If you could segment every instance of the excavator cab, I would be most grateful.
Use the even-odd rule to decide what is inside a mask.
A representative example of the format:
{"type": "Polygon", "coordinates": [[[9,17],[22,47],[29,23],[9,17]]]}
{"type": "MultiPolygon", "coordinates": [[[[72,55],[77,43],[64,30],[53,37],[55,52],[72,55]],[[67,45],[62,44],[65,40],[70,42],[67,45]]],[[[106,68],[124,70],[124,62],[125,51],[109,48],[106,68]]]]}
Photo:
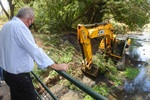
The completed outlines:
{"type": "Polygon", "coordinates": [[[77,29],[77,37],[79,44],[80,44],[83,58],[83,61],[81,67],[82,71],[87,73],[93,76],[97,76],[98,72],[99,72],[99,68],[95,65],[94,65],[92,61],[92,57],[93,53],[92,52],[92,48],[91,39],[98,38],[98,37],[101,38],[101,39],[99,43],[99,48],[101,51],[106,53],[113,57],[114,57],[118,59],[123,59],[121,58],[125,55],[125,51],[127,47],[129,47],[131,41],[128,37],[128,36],[115,35],[114,32],[114,30],[112,24],[108,23],[96,23],[94,24],[78,24],[77,29]]]}

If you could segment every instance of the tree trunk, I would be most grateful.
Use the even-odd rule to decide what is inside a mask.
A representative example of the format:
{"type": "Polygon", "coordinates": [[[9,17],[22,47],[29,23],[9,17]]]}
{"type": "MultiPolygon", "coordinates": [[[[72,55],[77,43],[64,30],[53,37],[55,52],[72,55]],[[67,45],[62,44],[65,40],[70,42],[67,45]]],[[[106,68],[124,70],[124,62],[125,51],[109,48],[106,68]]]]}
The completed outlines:
{"type": "Polygon", "coordinates": [[[2,9],[6,15],[9,20],[9,18],[10,17],[3,5],[1,1],[2,0],[0,0],[0,4],[2,9]]]}
{"type": "Polygon", "coordinates": [[[10,15],[9,19],[13,19],[12,18],[14,15],[14,10],[15,4],[12,4],[12,0],[8,0],[9,5],[10,9],[10,15]]]}
{"type": "Polygon", "coordinates": [[[97,23],[101,22],[104,15],[104,11],[102,11],[104,8],[106,4],[106,2],[104,1],[99,0],[97,1],[92,4],[91,4],[89,12],[86,14],[88,22],[89,23],[97,23]]]}

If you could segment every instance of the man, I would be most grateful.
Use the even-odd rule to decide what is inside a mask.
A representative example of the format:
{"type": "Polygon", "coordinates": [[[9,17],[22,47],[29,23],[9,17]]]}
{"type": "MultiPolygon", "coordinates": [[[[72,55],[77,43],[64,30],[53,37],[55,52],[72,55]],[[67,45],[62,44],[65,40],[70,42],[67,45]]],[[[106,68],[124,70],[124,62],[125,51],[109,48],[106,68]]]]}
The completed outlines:
{"type": "Polygon", "coordinates": [[[54,61],[45,54],[42,49],[37,46],[31,33],[29,29],[29,28],[32,24],[34,21],[34,13],[33,9],[28,7],[24,7],[19,10],[18,14],[14,17],[2,27],[0,34],[0,60],[0,65],[3,69],[4,70],[3,72],[4,78],[6,82],[10,88],[11,96],[11,100],[36,100],[36,96],[32,82],[31,78],[30,77],[29,72],[31,72],[34,66],[34,61],[37,63],[39,68],[43,69],[48,67],[57,70],[62,70],[66,71],[68,69],[68,65],[63,63],[64,64],[55,64],[54,61]]]}

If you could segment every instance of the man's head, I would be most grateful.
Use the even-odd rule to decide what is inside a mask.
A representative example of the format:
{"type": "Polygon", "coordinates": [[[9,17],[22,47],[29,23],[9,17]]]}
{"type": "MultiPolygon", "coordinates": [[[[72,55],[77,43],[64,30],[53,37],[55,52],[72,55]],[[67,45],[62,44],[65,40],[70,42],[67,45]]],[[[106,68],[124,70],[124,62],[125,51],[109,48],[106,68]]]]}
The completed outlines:
{"type": "Polygon", "coordinates": [[[34,20],[34,12],[32,8],[28,7],[24,7],[22,8],[21,8],[16,16],[22,20],[27,27],[29,27],[33,24],[34,20]]]}

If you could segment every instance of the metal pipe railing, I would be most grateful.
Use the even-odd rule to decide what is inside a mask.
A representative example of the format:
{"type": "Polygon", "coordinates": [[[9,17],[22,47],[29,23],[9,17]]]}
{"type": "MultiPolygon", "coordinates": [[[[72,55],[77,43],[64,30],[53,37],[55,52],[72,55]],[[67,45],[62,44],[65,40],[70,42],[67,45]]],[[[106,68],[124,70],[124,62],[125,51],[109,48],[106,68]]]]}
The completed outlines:
{"type": "Polygon", "coordinates": [[[47,92],[51,95],[54,100],[58,100],[56,96],[52,93],[46,85],[36,76],[34,72],[31,71],[31,72],[36,79],[37,79],[47,92]]]}
{"type": "Polygon", "coordinates": [[[35,90],[36,93],[39,99],[39,100],[43,100],[42,99],[39,93],[35,90]]]}
{"type": "MultiPolygon", "coordinates": [[[[60,71],[54,70],[57,72],[62,76],[68,80],[79,88],[92,97],[96,100],[106,100],[108,99],[103,96],[94,91],[89,87],[77,80],[69,75],[64,71],[60,71]]],[[[40,83],[45,89],[52,97],[54,100],[59,100],[57,98],[49,89],[35,74],[34,72],[31,72],[33,75],[40,83]]]]}
{"type": "Polygon", "coordinates": [[[70,76],[64,71],[57,71],[56,69],[56,73],[57,72],[68,80],[72,83],[78,87],[86,93],[92,97],[97,100],[106,100],[108,99],[103,96],[94,91],[90,88],[84,84],[74,78],[70,76]]]}

